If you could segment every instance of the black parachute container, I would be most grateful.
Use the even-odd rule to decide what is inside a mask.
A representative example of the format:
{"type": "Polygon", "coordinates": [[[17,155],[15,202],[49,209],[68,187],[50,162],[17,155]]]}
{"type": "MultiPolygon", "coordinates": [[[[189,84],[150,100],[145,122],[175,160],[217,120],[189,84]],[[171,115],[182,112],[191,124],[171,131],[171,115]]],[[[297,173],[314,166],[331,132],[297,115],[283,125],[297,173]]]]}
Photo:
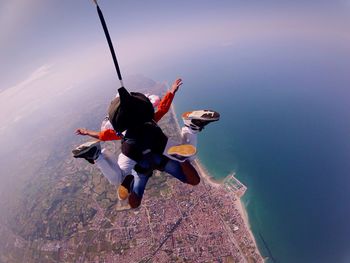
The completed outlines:
{"type": "Polygon", "coordinates": [[[119,133],[131,128],[134,128],[146,122],[152,121],[154,116],[154,109],[152,104],[148,98],[142,93],[134,92],[129,93],[124,87],[118,88],[119,97],[116,97],[111,103],[109,107],[108,112],[109,119],[115,131],[119,133]]]}

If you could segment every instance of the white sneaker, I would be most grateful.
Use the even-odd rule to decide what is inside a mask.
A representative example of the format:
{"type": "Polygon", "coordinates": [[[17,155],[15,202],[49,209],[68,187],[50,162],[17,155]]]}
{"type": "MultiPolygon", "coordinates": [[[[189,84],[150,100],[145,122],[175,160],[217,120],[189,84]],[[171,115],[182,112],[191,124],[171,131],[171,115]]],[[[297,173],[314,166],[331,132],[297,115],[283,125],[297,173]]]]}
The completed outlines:
{"type": "Polygon", "coordinates": [[[217,112],[210,110],[198,110],[196,111],[191,111],[183,113],[182,116],[185,126],[189,127],[194,130],[200,131],[208,124],[212,122],[217,121],[220,119],[220,114],[217,112]]]}
{"type": "Polygon", "coordinates": [[[98,157],[101,152],[101,150],[100,141],[90,141],[80,145],[72,151],[74,159],[75,158],[83,158],[87,160],[89,162],[93,164],[94,164],[94,162],[98,157]]]}

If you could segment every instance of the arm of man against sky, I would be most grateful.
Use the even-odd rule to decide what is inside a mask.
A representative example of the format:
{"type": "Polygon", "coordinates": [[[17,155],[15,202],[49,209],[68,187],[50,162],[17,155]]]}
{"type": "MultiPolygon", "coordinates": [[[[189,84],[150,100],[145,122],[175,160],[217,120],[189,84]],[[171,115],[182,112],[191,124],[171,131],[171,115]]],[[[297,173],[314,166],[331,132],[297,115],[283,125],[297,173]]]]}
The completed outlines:
{"type": "Polygon", "coordinates": [[[120,140],[121,138],[121,137],[117,135],[115,131],[111,129],[104,130],[99,132],[90,130],[84,128],[80,128],[76,130],[76,134],[79,135],[83,135],[83,136],[87,135],[93,138],[98,139],[102,141],[120,140]]]}
{"type": "Polygon", "coordinates": [[[167,92],[165,96],[164,96],[160,102],[156,112],[155,111],[154,117],[154,119],[157,123],[169,110],[174,97],[174,94],[170,92],[167,92]]]}
{"type": "Polygon", "coordinates": [[[157,122],[169,111],[171,104],[175,95],[175,94],[181,85],[183,84],[181,79],[179,77],[172,85],[171,90],[164,96],[160,102],[156,112],[155,111],[154,120],[157,122]]]}
{"type": "Polygon", "coordinates": [[[78,128],[75,133],[78,135],[83,135],[83,136],[87,135],[93,138],[99,139],[99,132],[94,131],[83,128],[78,128]]]}

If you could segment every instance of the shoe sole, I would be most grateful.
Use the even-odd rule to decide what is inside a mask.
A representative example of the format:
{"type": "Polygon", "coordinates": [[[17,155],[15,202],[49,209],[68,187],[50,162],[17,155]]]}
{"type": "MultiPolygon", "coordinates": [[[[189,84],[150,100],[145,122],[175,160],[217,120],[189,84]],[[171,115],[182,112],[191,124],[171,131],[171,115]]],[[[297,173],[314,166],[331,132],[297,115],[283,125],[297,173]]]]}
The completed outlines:
{"type": "Polygon", "coordinates": [[[83,144],[77,147],[76,149],[72,150],[74,157],[79,157],[87,152],[92,148],[95,146],[98,147],[100,141],[92,141],[83,144]]]}
{"type": "Polygon", "coordinates": [[[201,110],[199,111],[191,111],[185,112],[182,114],[182,118],[187,119],[196,119],[206,121],[218,121],[220,118],[220,114],[217,112],[210,110],[201,110]],[[201,116],[189,116],[192,114],[196,112],[200,112],[201,116]],[[212,116],[207,116],[210,115],[212,116]]]}
{"type": "Polygon", "coordinates": [[[121,200],[126,200],[128,198],[129,194],[129,192],[127,188],[122,185],[121,184],[118,188],[118,199],[121,200]]]}
{"type": "Polygon", "coordinates": [[[190,144],[185,144],[183,145],[173,146],[168,149],[167,153],[170,155],[177,155],[185,157],[190,157],[196,154],[196,147],[190,144]]]}

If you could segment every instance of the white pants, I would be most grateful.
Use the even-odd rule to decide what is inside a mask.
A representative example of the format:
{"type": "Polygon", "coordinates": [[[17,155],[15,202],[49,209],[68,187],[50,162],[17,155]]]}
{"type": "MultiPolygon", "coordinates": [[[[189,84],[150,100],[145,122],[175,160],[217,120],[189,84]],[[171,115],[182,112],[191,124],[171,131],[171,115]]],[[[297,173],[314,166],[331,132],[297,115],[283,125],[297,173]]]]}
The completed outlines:
{"type": "Polygon", "coordinates": [[[199,131],[195,131],[189,128],[190,127],[183,126],[181,130],[182,144],[190,144],[194,146],[195,147],[197,147],[197,135],[199,131]]]}
{"type": "MultiPolygon", "coordinates": [[[[137,176],[135,171],[133,171],[136,162],[126,156],[122,153],[119,154],[118,161],[114,154],[110,152],[106,149],[102,149],[101,153],[95,161],[96,164],[102,173],[108,180],[111,184],[116,185],[120,185],[124,179],[126,175],[131,174],[137,176]]],[[[196,147],[197,145],[197,135],[198,131],[194,131],[187,127],[183,127],[181,131],[182,140],[181,144],[190,144],[196,147]]],[[[170,158],[172,157],[166,154],[168,148],[175,145],[179,144],[169,138],[167,145],[165,149],[165,155],[170,158]]],[[[192,161],[196,156],[191,156],[193,157],[187,158],[192,161]]]]}
{"type": "Polygon", "coordinates": [[[114,153],[109,152],[107,149],[102,149],[101,153],[95,161],[96,164],[102,173],[108,180],[111,184],[116,185],[120,185],[124,179],[126,175],[133,173],[134,174],[132,170],[136,162],[121,153],[118,157],[118,161],[114,153]]]}

